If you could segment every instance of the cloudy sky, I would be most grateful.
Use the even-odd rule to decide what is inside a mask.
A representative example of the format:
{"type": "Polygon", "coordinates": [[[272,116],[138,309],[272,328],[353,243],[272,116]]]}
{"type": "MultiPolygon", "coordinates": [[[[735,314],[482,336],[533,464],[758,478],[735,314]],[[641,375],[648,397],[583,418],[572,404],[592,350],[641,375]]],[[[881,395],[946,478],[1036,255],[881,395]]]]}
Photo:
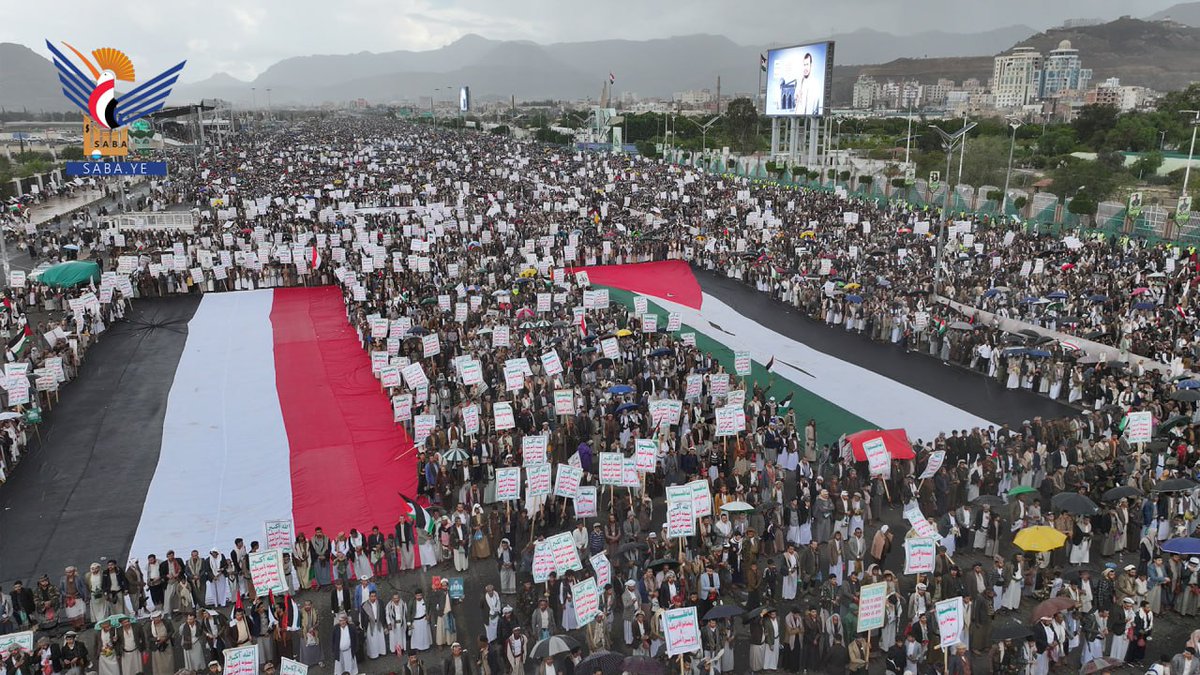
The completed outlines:
{"type": "Polygon", "coordinates": [[[5,9],[5,21],[0,22],[0,41],[25,44],[48,56],[43,40],[68,41],[85,52],[106,45],[124,50],[138,67],[156,72],[186,57],[189,63],[184,79],[191,82],[221,71],[249,80],[278,60],[296,55],[437,49],[470,32],[496,39],[524,39],[543,43],[617,38],[644,39],[699,33],[724,34],[739,43],[749,45],[796,43],[865,28],[907,34],[930,30],[972,32],[1020,23],[1041,30],[1071,18],[1115,18],[1126,13],[1140,18],[1173,5],[1177,0],[860,0],[850,2],[799,0],[758,0],[752,4],[725,0],[590,0],[334,0],[170,0],[166,2],[111,0],[100,9],[75,0],[48,11],[45,2],[21,2],[5,9]],[[97,29],[110,38],[95,44],[97,29]],[[87,16],[68,10],[77,5],[87,16]]]}

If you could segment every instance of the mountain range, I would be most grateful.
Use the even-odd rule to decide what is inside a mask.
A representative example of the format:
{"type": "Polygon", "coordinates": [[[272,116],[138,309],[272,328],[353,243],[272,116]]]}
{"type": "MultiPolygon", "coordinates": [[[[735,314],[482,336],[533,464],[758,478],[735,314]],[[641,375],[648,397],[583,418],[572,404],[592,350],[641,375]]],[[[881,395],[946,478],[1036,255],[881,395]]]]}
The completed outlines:
{"type": "MultiPolygon", "coordinates": [[[[749,93],[758,87],[758,55],[765,48],[740,45],[720,35],[692,35],[640,41],[614,40],[544,44],[495,40],[471,34],[436,50],[288,57],[270,66],[251,82],[220,73],[175,87],[170,103],[181,103],[206,98],[224,98],[238,105],[274,105],[315,104],[364,98],[371,102],[456,100],[458,86],[470,85],[475,100],[596,98],[610,72],[616,76],[615,94],[627,91],[651,97],[692,89],[715,89],[718,75],[722,77],[722,93],[749,93]]],[[[944,77],[959,81],[972,76],[984,81],[991,75],[992,56],[1018,45],[1034,46],[1045,53],[1067,39],[1080,51],[1085,66],[1095,70],[1094,82],[1115,76],[1127,84],[1140,84],[1158,89],[1185,87],[1200,71],[1200,1],[1177,5],[1144,20],[1125,17],[1105,24],[1040,31],[1018,25],[969,34],[933,32],[902,36],[866,29],[821,38],[835,41],[834,104],[848,103],[854,80],[862,73],[885,79],[917,79],[925,83],[944,77]]],[[[67,111],[52,62],[25,46],[0,42],[0,108],[67,111]]]]}

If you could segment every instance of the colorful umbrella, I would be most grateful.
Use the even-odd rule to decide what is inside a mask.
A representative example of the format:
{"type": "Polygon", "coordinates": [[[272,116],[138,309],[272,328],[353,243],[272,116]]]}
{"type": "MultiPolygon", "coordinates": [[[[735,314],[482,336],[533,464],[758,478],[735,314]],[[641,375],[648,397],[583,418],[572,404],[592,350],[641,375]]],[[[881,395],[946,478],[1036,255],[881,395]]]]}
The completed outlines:
{"type": "Polygon", "coordinates": [[[1019,530],[1013,541],[1014,545],[1028,552],[1043,552],[1052,550],[1062,547],[1067,539],[1067,535],[1051,527],[1043,526],[1035,526],[1019,530]]]}

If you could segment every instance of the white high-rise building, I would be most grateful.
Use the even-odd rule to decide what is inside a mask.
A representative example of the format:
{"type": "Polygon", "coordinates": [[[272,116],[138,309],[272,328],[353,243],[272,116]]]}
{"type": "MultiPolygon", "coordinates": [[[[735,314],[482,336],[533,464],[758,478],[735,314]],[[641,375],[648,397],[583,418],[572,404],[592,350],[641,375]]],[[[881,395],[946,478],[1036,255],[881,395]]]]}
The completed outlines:
{"type": "Polygon", "coordinates": [[[1057,48],[1051,51],[1044,61],[1041,71],[1041,78],[1039,94],[1041,98],[1054,98],[1069,92],[1082,92],[1089,87],[1092,77],[1092,69],[1083,69],[1078,50],[1073,48],[1069,40],[1062,40],[1057,48]]]}
{"type": "Polygon", "coordinates": [[[1034,47],[1017,47],[1012,52],[995,57],[992,84],[995,107],[999,109],[1017,108],[1040,99],[1039,83],[1043,57],[1034,47]]]}

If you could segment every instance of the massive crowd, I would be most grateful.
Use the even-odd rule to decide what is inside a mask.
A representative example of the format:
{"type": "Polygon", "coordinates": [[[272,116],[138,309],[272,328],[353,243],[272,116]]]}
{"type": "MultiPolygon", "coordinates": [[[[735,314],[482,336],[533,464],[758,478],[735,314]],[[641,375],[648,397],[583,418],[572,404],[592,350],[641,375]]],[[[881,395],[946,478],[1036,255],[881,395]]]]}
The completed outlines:
{"type": "MultiPolygon", "coordinates": [[[[132,551],[129,565],[91,563],[5,590],[0,632],[37,628],[41,637],[30,654],[11,653],[6,668],[110,675],[207,669],[229,647],[257,643],[264,668],[284,657],[353,674],[367,661],[395,653],[409,675],[427,668],[497,675],[534,668],[533,645],[549,635],[569,634],[588,648],[659,657],[667,608],[694,605],[703,620],[702,647],[688,665],[696,672],[865,670],[969,672],[977,661],[997,672],[1043,675],[1067,663],[1155,664],[1154,619],[1193,625],[1200,597],[1200,558],[1163,549],[1195,534],[1200,457],[1190,368],[1196,312],[1191,252],[1133,241],[1044,236],[974,219],[956,222],[939,245],[936,216],[918,208],[713,174],[641,158],[588,153],[354,116],[304,123],[282,132],[244,134],[151,190],[150,207],[194,206],[203,219],[197,232],[95,232],[85,217],[23,241],[43,251],[76,244],[106,270],[94,302],[77,302],[93,289],[52,289],[33,283],[12,294],[12,316],[33,305],[63,312],[33,327],[33,336],[65,334],[22,353],[33,374],[57,356],[74,369],[87,343],[137,298],[295,285],[339,284],[365,348],[421,362],[431,385],[412,391],[406,429],[415,436],[412,413],[436,416],[418,462],[421,499],[439,516],[431,535],[409,517],[341,533],[301,532],[288,555],[289,597],[255,597],[241,539],[227,552],[132,551]],[[715,436],[714,413],[728,398],[713,392],[714,359],[666,333],[642,334],[633,308],[619,303],[587,313],[586,334],[573,311],[580,301],[579,281],[556,268],[677,259],[742,280],[830,324],[982,371],[990,377],[1080,406],[1076,418],[1030,420],[1021,428],[951,430],[893,463],[887,479],[841,459],[837,441],[758,387],[745,392],[746,431],[730,443],[715,436]],[[660,457],[640,488],[603,491],[596,518],[577,518],[572,498],[527,499],[515,510],[488,498],[498,468],[523,465],[523,437],[547,435],[550,463],[578,465],[595,485],[599,452],[631,454],[637,438],[658,438],[660,457]],[[1077,344],[1010,334],[937,302],[942,297],[1068,333],[1114,341],[1129,361],[1093,363],[1077,344]],[[668,486],[706,481],[710,512],[687,538],[669,538],[662,511],[668,486]],[[381,596],[384,579],[401,586],[412,570],[480,569],[488,587],[461,600],[445,588],[381,596]],[[539,538],[570,531],[585,567],[534,585],[532,565],[539,538]],[[915,536],[898,512],[912,503],[937,536],[934,571],[905,575],[905,541],[915,536]],[[580,626],[573,606],[572,585],[600,573],[589,561],[599,553],[611,567],[598,618],[580,626]],[[495,430],[494,406],[512,358],[528,359],[531,374],[512,395],[514,428],[495,430]],[[936,602],[961,596],[967,618],[956,646],[940,650],[936,602]],[[1120,432],[1127,411],[1150,410],[1159,422],[1156,441],[1135,453],[1120,432]],[[887,583],[884,627],[857,632],[859,589],[887,583]],[[437,334],[442,353],[425,358],[421,341],[372,332],[381,318],[437,334]],[[1014,548],[1014,536],[1040,525],[1065,535],[1059,547],[1014,548]],[[679,420],[657,429],[648,402],[683,400],[679,420]],[[487,388],[462,384],[459,356],[478,359],[487,388]],[[564,357],[562,373],[548,374],[538,356],[551,344],[564,357]],[[462,411],[477,403],[484,433],[468,435],[462,411]],[[477,643],[461,629],[477,606],[485,628],[477,643]],[[555,415],[557,389],[571,389],[575,414],[555,415]],[[617,359],[595,349],[596,335],[619,338],[617,359]],[[446,294],[469,307],[462,321],[437,298],[446,294]],[[706,375],[700,397],[684,396],[690,374],[706,375]],[[944,246],[942,283],[933,288],[938,245],[944,246]],[[538,293],[553,295],[550,311],[538,311],[538,293]],[[931,462],[942,462],[930,479],[917,478],[931,462]]],[[[1198,674],[1199,630],[1166,659],[1175,675],[1198,674]]],[[[537,673],[574,672],[584,655],[579,650],[536,663],[537,673]]],[[[27,430],[14,418],[7,445],[25,447],[27,430]]]]}

